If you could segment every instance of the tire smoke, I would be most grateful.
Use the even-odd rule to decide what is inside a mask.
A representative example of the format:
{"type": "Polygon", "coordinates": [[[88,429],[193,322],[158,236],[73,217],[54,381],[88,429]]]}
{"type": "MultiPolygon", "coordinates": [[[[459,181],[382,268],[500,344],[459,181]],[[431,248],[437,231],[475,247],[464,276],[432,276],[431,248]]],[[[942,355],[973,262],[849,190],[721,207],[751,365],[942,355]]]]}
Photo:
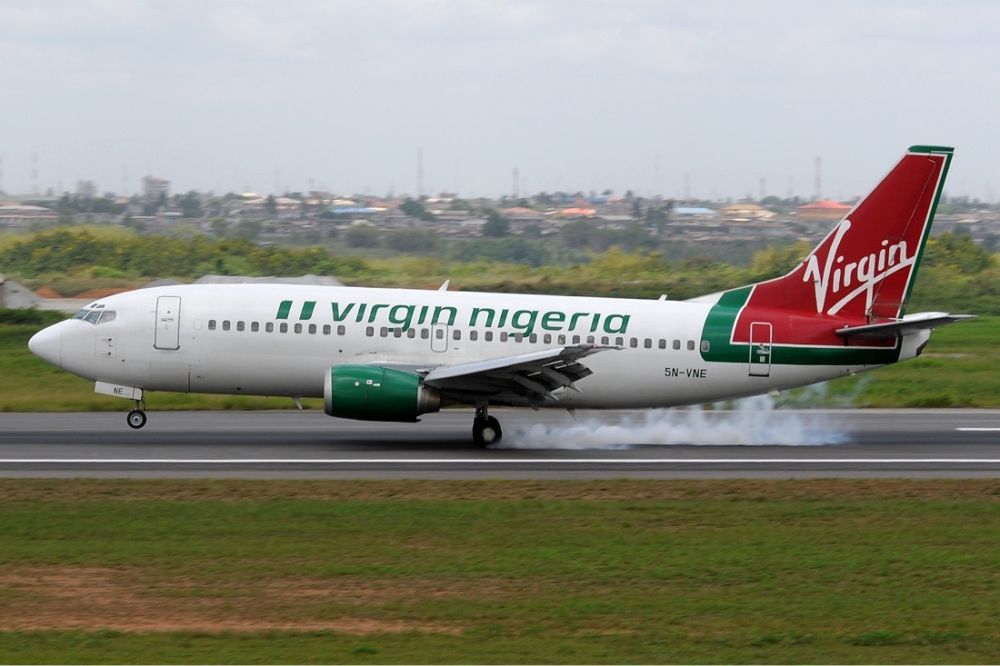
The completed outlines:
{"type": "Polygon", "coordinates": [[[767,395],[743,399],[731,404],[729,409],[706,410],[700,407],[652,410],[622,414],[592,414],[574,423],[555,425],[538,424],[513,429],[497,448],[535,449],[624,449],[636,446],[660,445],[733,446],[821,446],[849,442],[847,433],[838,428],[829,414],[804,410],[785,411],[776,408],[775,399],[767,395]]]}

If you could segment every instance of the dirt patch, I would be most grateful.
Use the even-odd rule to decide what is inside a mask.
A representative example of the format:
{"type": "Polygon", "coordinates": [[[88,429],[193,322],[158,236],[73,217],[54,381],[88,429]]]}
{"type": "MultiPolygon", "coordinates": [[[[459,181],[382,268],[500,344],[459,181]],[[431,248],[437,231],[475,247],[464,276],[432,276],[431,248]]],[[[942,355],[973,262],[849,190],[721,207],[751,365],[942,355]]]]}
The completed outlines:
{"type": "Polygon", "coordinates": [[[50,287],[44,286],[35,290],[34,293],[39,297],[47,299],[57,298],[62,298],[62,295],[50,287]]]}
{"type": "Polygon", "coordinates": [[[459,500],[512,501],[580,501],[765,500],[875,500],[893,499],[916,500],[1000,500],[1000,479],[928,480],[857,479],[664,481],[654,480],[568,481],[296,481],[190,480],[6,479],[0,481],[0,501],[61,502],[114,501],[193,501],[250,502],[279,500],[354,501],[436,501],[459,500]]]}
{"type": "Polygon", "coordinates": [[[327,631],[356,634],[417,632],[459,634],[463,627],[451,624],[376,618],[360,615],[323,618],[323,607],[338,602],[361,604],[397,602],[404,588],[396,583],[379,584],[356,581],[343,582],[306,580],[270,582],[252,588],[202,591],[192,582],[183,580],[147,581],[140,570],[91,567],[32,567],[0,571],[0,590],[14,593],[0,596],[0,631],[47,630],[111,630],[127,632],[200,632],[327,631]]]}
{"type": "Polygon", "coordinates": [[[332,579],[290,579],[272,582],[266,586],[267,593],[281,598],[298,599],[317,598],[331,602],[364,605],[453,598],[485,600],[509,599],[520,594],[537,591],[537,585],[526,581],[495,578],[480,578],[461,580],[448,580],[413,578],[368,580],[336,578],[332,579]]]}
{"type": "Polygon", "coordinates": [[[131,290],[131,287],[113,287],[111,288],[98,288],[86,290],[75,295],[75,298],[96,300],[102,298],[131,290]]]}

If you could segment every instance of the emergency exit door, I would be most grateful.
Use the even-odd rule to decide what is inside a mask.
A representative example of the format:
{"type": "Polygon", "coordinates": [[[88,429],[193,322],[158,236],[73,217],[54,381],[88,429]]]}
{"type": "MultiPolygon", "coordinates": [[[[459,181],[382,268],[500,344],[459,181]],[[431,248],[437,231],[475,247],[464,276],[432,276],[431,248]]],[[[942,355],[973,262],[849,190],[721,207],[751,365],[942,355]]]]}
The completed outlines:
{"type": "Polygon", "coordinates": [[[162,350],[179,350],[179,317],[181,298],[176,296],[161,296],[157,298],[156,317],[156,326],[154,340],[154,348],[162,350]]]}
{"type": "Polygon", "coordinates": [[[772,339],[772,326],[770,322],[752,322],[750,326],[749,369],[749,376],[768,377],[771,369],[772,339]]]}

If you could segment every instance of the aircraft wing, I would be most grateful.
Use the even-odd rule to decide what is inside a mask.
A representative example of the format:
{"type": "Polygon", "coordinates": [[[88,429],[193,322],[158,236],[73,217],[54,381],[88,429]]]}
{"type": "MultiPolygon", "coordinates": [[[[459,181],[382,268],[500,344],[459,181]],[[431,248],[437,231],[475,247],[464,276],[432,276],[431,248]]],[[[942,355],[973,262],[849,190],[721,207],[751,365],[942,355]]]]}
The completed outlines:
{"type": "Polygon", "coordinates": [[[580,360],[600,351],[620,349],[620,347],[590,344],[569,346],[460,364],[438,366],[428,371],[424,376],[424,384],[438,389],[444,393],[460,396],[465,400],[476,397],[504,402],[523,403],[538,406],[549,400],[559,400],[551,393],[557,389],[567,387],[575,390],[574,382],[590,375],[592,371],[580,360]]]}
{"type": "Polygon", "coordinates": [[[945,313],[930,312],[928,313],[919,313],[905,316],[901,319],[857,326],[844,327],[836,331],[837,335],[845,338],[858,337],[873,339],[881,339],[890,338],[918,330],[929,330],[944,325],[974,318],[976,315],[958,314],[954,315],[945,313]]]}

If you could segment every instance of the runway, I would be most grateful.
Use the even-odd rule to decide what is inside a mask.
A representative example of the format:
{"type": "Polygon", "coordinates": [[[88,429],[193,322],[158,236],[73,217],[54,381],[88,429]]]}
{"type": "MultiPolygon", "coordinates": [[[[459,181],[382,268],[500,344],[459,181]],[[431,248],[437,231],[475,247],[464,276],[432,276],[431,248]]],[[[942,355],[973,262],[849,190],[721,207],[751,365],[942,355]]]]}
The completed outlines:
{"type": "Polygon", "coordinates": [[[581,413],[574,418],[558,411],[493,410],[505,429],[504,448],[479,450],[470,442],[471,411],[457,410],[426,416],[420,424],[365,423],[332,419],[318,412],[150,412],[147,428],[135,432],[125,425],[123,413],[0,414],[0,477],[258,478],[593,479],[621,478],[758,478],[875,477],[948,478],[1000,477],[1000,410],[749,410],[710,412],[701,411],[581,413]]]}

